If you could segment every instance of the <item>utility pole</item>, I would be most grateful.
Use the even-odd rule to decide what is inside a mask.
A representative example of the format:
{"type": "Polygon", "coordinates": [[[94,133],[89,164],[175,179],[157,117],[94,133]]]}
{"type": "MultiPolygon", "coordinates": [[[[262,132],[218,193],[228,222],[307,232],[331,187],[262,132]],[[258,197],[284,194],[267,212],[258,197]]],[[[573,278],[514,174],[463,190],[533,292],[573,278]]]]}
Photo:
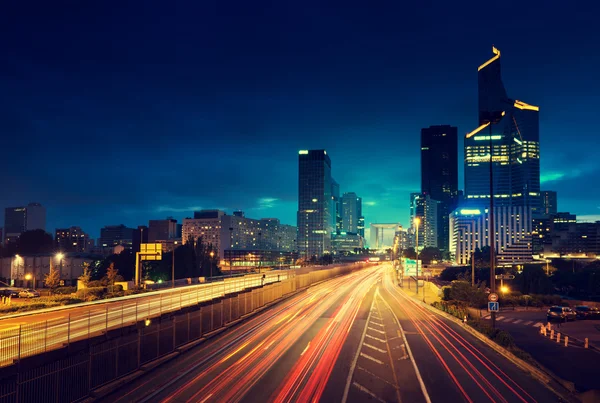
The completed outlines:
{"type": "Polygon", "coordinates": [[[176,287],[175,286],[175,244],[173,245],[172,256],[172,288],[176,287]]]}
{"type": "Polygon", "coordinates": [[[416,235],[415,239],[416,247],[415,249],[416,253],[416,296],[418,297],[419,286],[418,282],[419,268],[419,253],[418,244],[419,240],[418,236],[419,230],[420,219],[419,217],[415,217],[416,235]]]}

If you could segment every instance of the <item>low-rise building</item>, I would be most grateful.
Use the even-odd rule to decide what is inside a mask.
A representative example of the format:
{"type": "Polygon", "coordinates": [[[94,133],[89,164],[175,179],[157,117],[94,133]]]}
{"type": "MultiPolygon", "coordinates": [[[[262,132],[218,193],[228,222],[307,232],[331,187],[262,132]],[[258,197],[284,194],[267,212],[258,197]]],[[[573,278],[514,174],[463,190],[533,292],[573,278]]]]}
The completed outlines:
{"type": "Polygon", "coordinates": [[[339,253],[358,253],[358,251],[363,249],[365,246],[364,238],[357,233],[347,232],[341,232],[338,234],[333,234],[331,242],[334,252],[339,253]]]}

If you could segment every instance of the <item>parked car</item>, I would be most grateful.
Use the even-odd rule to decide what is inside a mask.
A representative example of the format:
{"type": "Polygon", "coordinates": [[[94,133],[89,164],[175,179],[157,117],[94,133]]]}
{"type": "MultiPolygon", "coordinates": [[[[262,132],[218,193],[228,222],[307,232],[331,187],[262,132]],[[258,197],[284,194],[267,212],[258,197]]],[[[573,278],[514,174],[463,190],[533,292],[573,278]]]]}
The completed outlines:
{"type": "Polygon", "coordinates": [[[20,290],[15,288],[3,288],[5,289],[0,289],[0,299],[3,295],[5,297],[18,298],[20,290]]]}
{"type": "Polygon", "coordinates": [[[572,308],[566,307],[556,306],[552,306],[547,312],[547,317],[548,321],[556,320],[566,322],[570,320],[575,320],[577,316],[576,312],[571,309],[572,308]]]}
{"type": "Polygon", "coordinates": [[[589,313],[590,311],[589,319],[600,319],[600,309],[596,307],[589,307],[589,313]]]}
{"type": "Polygon", "coordinates": [[[579,306],[575,306],[575,310],[577,318],[578,319],[592,319],[592,317],[594,313],[590,307],[588,306],[583,305],[579,306]]]}
{"type": "Polygon", "coordinates": [[[35,290],[31,289],[26,289],[19,292],[19,297],[22,298],[31,298],[40,297],[40,293],[35,290]]]}

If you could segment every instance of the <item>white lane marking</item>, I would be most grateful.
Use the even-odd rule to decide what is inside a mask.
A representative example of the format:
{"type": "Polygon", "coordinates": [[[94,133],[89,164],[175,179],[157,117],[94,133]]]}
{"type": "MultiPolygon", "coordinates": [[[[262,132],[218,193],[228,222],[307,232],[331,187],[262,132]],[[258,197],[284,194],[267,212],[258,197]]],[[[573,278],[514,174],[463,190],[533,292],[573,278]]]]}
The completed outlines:
{"type": "Polygon", "coordinates": [[[374,346],[366,343],[363,343],[363,346],[365,346],[382,353],[387,353],[387,351],[374,346]]]}
{"type": "Polygon", "coordinates": [[[379,326],[383,328],[384,326],[385,325],[381,324],[371,321],[370,324],[378,325],[379,326]]]}
{"type": "Polygon", "coordinates": [[[502,316],[500,316],[495,319],[498,321],[500,321],[504,319],[506,317],[502,316]]]}
{"type": "Polygon", "coordinates": [[[306,347],[300,355],[300,356],[304,356],[302,355],[308,350],[310,346],[310,342],[309,342],[306,347]]]}
{"type": "Polygon", "coordinates": [[[375,358],[371,356],[361,352],[360,355],[361,356],[379,364],[382,365],[384,364],[384,362],[375,358]]]}
{"type": "Polygon", "coordinates": [[[376,340],[383,343],[385,343],[387,342],[383,339],[377,338],[379,337],[372,336],[368,334],[366,334],[366,338],[367,336],[368,338],[376,340]]]}
{"type": "Polygon", "coordinates": [[[513,321],[515,319],[511,318],[506,318],[505,317],[504,322],[508,322],[509,323],[513,321]]]}
{"type": "Polygon", "coordinates": [[[514,324],[517,324],[522,322],[524,320],[518,319],[514,321],[514,324]]]}
{"type": "Polygon", "coordinates": [[[371,310],[372,310],[375,304],[375,298],[373,298],[372,302],[363,332],[356,354],[351,364],[348,375],[341,402],[346,403],[351,383],[354,372],[360,353],[364,339],[366,335],[368,324],[371,318],[372,314],[371,310]]]}
{"type": "Polygon", "coordinates": [[[378,401],[384,403],[386,403],[386,401],[380,398],[375,394],[368,389],[361,385],[356,382],[353,382],[353,386],[354,386],[361,391],[367,394],[378,401]]]}
{"type": "Polygon", "coordinates": [[[368,329],[379,333],[381,334],[385,334],[386,333],[382,331],[371,327],[369,326],[367,326],[368,329]]]}
{"type": "Polygon", "coordinates": [[[356,369],[357,369],[364,372],[368,374],[372,377],[382,381],[395,388],[397,387],[391,383],[385,379],[384,379],[364,368],[360,366],[357,366],[356,369]]]}
{"type": "Polygon", "coordinates": [[[534,324],[533,327],[540,327],[544,325],[540,322],[538,322],[534,324]]]}
{"type": "Polygon", "coordinates": [[[530,321],[525,322],[525,323],[523,324],[527,326],[532,324],[534,322],[530,320],[530,321]]]}
{"type": "MultiPolygon", "coordinates": [[[[423,380],[413,355],[412,351],[408,342],[404,331],[399,321],[397,316],[390,306],[388,302],[382,296],[381,300],[385,303],[395,320],[400,331],[409,356],[415,370],[416,375],[418,379],[422,392],[427,403],[431,403],[431,400],[426,388],[423,380]]],[[[388,285],[386,285],[386,289],[395,300],[400,304],[399,299],[392,295],[388,285]]],[[[395,291],[399,294],[398,290],[393,290],[395,291]]]]}

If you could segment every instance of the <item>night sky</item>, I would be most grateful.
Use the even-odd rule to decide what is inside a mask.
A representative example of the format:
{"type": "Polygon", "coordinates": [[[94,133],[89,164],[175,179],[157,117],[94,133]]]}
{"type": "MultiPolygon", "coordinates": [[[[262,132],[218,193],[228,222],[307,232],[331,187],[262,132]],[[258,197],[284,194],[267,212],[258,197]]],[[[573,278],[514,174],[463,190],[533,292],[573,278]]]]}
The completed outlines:
{"type": "Polygon", "coordinates": [[[102,225],[123,223],[130,226],[147,224],[147,220],[172,216],[180,220],[200,208],[243,209],[250,218],[276,217],[287,223],[296,225],[298,149],[325,148],[332,159],[332,171],[343,192],[353,191],[363,198],[365,222],[407,222],[409,193],[419,190],[419,128],[437,124],[457,125],[461,136],[477,126],[477,67],[491,56],[492,43],[501,50],[504,83],[510,97],[540,106],[542,189],[559,191],[559,210],[586,216],[600,215],[600,172],[598,114],[600,103],[598,7],[595,2],[523,1],[482,2],[316,1],[61,1],[5,2],[0,13],[0,126],[2,157],[0,208],[36,201],[47,206],[47,231],[76,224],[96,237],[102,225]]]}

